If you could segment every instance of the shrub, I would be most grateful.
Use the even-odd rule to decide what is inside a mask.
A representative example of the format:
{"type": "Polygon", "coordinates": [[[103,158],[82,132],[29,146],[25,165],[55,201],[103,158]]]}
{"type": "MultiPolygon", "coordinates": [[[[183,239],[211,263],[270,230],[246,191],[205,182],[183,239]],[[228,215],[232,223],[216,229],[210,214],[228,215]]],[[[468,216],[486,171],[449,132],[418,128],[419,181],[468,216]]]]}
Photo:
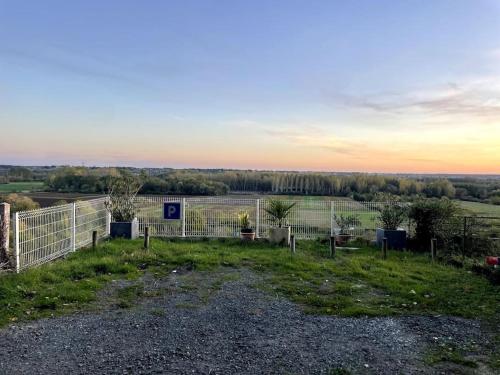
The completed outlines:
{"type": "Polygon", "coordinates": [[[404,221],[408,219],[408,206],[394,198],[388,200],[386,204],[380,209],[379,218],[378,218],[382,225],[383,229],[388,230],[397,230],[401,225],[404,221]]]}
{"type": "Polygon", "coordinates": [[[292,209],[297,203],[286,203],[285,201],[278,199],[271,199],[269,202],[269,206],[265,210],[269,216],[271,220],[275,223],[277,223],[280,228],[286,223],[286,219],[290,213],[292,209]]]}
{"type": "Polygon", "coordinates": [[[134,199],[141,187],[141,184],[137,178],[131,175],[125,175],[118,177],[111,177],[108,181],[108,193],[110,198],[108,202],[106,202],[106,207],[116,222],[130,222],[134,220],[136,216],[136,210],[134,202],[134,199]]]}
{"type": "Polygon", "coordinates": [[[461,220],[457,216],[460,212],[459,207],[453,202],[448,199],[445,198],[441,199],[419,199],[412,204],[409,211],[409,217],[414,225],[415,229],[415,243],[421,249],[428,249],[431,239],[436,238],[443,245],[449,245],[454,236],[459,233],[461,220]]]}
{"type": "Polygon", "coordinates": [[[356,215],[338,215],[340,216],[335,215],[334,218],[336,222],[340,229],[340,234],[349,234],[348,230],[353,227],[360,226],[361,222],[358,216],[356,215]]]}
{"type": "Polygon", "coordinates": [[[36,209],[40,207],[38,203],[34,201],[30,198],[26,196],[19,195],[15,193],[12,193],[1,199],[0,200],[1,201],[11,204],[11,213],[19,211],[23,211],[36,209]]]}

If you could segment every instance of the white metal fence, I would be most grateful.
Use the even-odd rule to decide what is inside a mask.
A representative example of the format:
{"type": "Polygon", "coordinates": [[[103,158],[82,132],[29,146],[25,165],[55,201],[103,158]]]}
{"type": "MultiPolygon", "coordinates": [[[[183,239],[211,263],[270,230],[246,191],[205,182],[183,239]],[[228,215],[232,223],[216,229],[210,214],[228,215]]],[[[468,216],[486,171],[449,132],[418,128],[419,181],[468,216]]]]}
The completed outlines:
{"type": "Polygon", "coordinates": [[[14,251],[16,259],[16,270],[18,271],[47,262],[83,247],[92,242],[92,231],[97,231],[99,239],[107,236],[109,232],[109,224],[110,220],[105,205],[106,197],[93,200],[83,201],[52,207],[14,213],[14,251]]]}
{"type": "MultiPolygon", "coordinates": [[[[152,196],[137,196],[136,201],[140,231],[143,235],[145,227],[149,227],[151,236],[168,237],[176,236],[183,237],[238,237],[240,232],[238,213],[247,212],[258,237],[267,237],[269,228],[273,226],[272,218],[266,212],[270,199],[249,199],[212,197],[202,198],[192,198],[152,196]],[[163,202],[181,202],[184,214],[182,219],[176,222],[163,220],[163,202]]],[[[378,221],[378,215],[379,211],[385,203],[379,202],[360,202],[344,200],[331,201],[325,200],[286,200],[287,203],[296,203],[287,219],[287,223],[291,228],[291,232],[298,238],[308,239],[328,236],[333,234],[337,234],[340,230],[338,219],[343,216],[355,216],[357,223],[350,226],[346,229],[350,234],[369,238],[373,237],[376,227],[380,225],[378,221]]]]}
{"type": "MultiPolygon", "coordinates": [[[[266,238],[273,221],[266,211],[270,199],[247,199],[212,197],[198,198],[188,198],[168,196],[138,196],[135,200],[140,233],[144,234],[144,228],[148,226],[151,237],[238,237],[240,232],[238,213],[247,212],[258,237],[266,238]],[[176,201],[181,203],[183,214],[180,221],[167,221],[163,219],[163,203],[176,201]]],[[[14,241],[17,271],[41,264],[83,247],[91,243],[93,231],[97,231],[99,239],[109,235],[110,216],[105,207],[106,197],[59,206],[16,213],[14,219],[14,241]]],[[[361,202],[342,200],[287,200],[286,203],[295,203],[287,220],[292,232],[297,238],[306,239],[325,237],[339,233],[338,219],[342,216],[354,216],[356,223],[346,228],[349,234],[373,239],[378,222],[378,213],[384,202],[361,202]]]]}

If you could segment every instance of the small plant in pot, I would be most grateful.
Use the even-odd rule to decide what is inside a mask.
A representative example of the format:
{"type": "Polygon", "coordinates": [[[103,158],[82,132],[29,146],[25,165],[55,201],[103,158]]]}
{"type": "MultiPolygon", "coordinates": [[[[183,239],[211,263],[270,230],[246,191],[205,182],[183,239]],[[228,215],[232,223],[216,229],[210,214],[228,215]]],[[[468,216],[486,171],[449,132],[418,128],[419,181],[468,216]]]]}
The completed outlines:
{"type": "Polygon", "coordinates": [[[355,227],[361,225],[360,219],[355,215],[338,215],[340,216],[335,215],[334,218],[339,228],[339,232],[336,236],[336,244],[340,246],[345,245],[352,238],[352,234],[349,231],[355,227]]]}
{"type": "Polygon", "coordinates": [[[268,208],[264,208],[270,219],[278,227],[271,227],[269,230],[269,240],[273,243],[285,245],[289,245],[291,232],[289,226],[286,226],[286,220],[296,203],[288,203],[282,200],[276,199],[271,199],[268,204],[268,208]]]}
{"type": "Polygon", "coordinates": [[[383,238],[387,238],[387,247],[391,249],[401,250],[407,248],[406,239],[407,235],[406,230],[402,229],[401,226],[405,220],[408,220],[408,206],[402,202],[391,200],[384,205],[380,210],[379,216],[379,220],[382,225],[382,228],[377,228],[376,235],[377,241],[377,245],[381,247],[383,244],[383,238]]]}
{"type": "Polygon", "coordinates": [[[241,229],[240,233],[240,237],[244,240],[253,241],[255,238],[255,230],[251,227],[251,223],[249,214],[247,212],[243,212],[238,215],[238,217],[241,229]]]}
{"type": "Polygon", "coordinates": [[[108,180],[108,191],[109,199],[106,203],[106,209],[110,212],[112,220],[110,224],[110,235],[112,238],[121,237],[129,239],[136,239],[139,235],[139,225],[136,216],[136,209],[134,203],[134,199],[141,187],[140,183],[134,176],[126,175],[127,176],[113,177],[108,180]]]}

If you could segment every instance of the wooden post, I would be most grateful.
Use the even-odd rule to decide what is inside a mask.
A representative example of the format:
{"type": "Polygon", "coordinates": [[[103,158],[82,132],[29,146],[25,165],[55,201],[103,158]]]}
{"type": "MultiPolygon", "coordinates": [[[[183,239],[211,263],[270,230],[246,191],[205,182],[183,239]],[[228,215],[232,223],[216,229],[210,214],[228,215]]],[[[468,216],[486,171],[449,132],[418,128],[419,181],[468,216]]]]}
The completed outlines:
{"type": "Polygon", "coordinates": [[[0,206],[0,260],[6,260],[11,258],[11,255],[9,251],[9,238],[10,216],[10,205],[7,203],[1,203],[0,206]]]}
{"type": "Polygon", "coordinates": [[[147,249],[149,248],[149,227],[145,227],[144,230],[144,248],[147,249]]]}
{"type": "Polygon", "coordinates": [[[467,228],[467,218],[468,217],[464,216],[463,221],[463,230],[462,247],[462,255],[465,255],[466,253],[466,246],[467,228]]]}
{"type": "Polygon", "coordinates": [[[333,258],[336,256],[336,240],[335,236],[331,236],[330,239],[330,257],[333,258]]]}
{"type": "Polygon", "coordinates": [[[290,238],[290,249],[292,254],[294,254],[296,250],[296,248],[295,235],[291,235],[290,238]]]}
{"type": "Polygon", "coordinates": [[[433,262],[436,258],[437,254],[437,239],[433,238],[431,240],[431,258],[433,262]]]}
{"type": "Polygon", "coordinates": [[[383,255],[383,259],[387,259],[387,253],[388,241],[386,237],[383,238],[382,249],[383,255]]]}
{"type": "Polygon", "coordinates": [[[98,240],[97,233],[98,232],[94,230],[92,233],[92,248],[95,249],[96,249],[98,240]]]}

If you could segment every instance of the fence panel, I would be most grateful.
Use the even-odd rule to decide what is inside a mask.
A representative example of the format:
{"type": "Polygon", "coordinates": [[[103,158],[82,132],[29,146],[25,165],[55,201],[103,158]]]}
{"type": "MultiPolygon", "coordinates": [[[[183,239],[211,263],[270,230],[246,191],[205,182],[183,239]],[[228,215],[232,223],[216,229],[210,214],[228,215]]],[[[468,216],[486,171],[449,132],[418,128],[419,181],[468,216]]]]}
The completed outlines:
{"type": "Polygon", "coordinates": [[[332,226],[334,235],[340,232],[339,220],[343,217],[353,216],[358,220],[354,220],[356,223],[351,226],[347,229],[348,234],[355,236],[359,236],[371,239],[375,237],[375,229],[381,225],[378,219],[380,210],[387,203],[379,202],[363,202],[343,200],[336,201],[332,201],[332,226]]]}
{"type": "Polygon", "coordinates": [[[42,264],[50,261],[89,244],[92,238],[92,231],[96,230],[101,238],[108,235],[108,216],[104,204],[105,198],[81,202],[15,213],[15,246],[17,265],[17,271],[42,264]]]}
{"type": "MultiPolygon", "coordinates": [[[[330,236],[331,230],[331,206],[330,201],[316,201],[312,200],[308,201],[300,200],[284,200],[285,203],[290,204],[295,203],[295,205],[291,210],[286,222],[291,228],[291,233],[298,238],[307,239],[330,236]]],[[[269,207],[270,199],[263,199],[260,203],[260,237],[268,237],[269,228],[276,225],[270,216],[266,211],[269,207]]]]}
{"type": "Polygon", "coordinates": [[[65,205],[17,213],[16,232],[18,236],[16,240],[18,263],[17,270],[22,270],[26,268],[44,263],[61,256],[73,250],[73,228],[72,224],[73,208],[73,204],[67,204],[65,205]]]}
{"type": "Polygon", "coordinates": [[[186,201],[185,213],[186,217],[186,236],[201,237],[238,237],[240,234],[240,227],[238,215],[243,212],[248,212],[251,222],[254,229],[257,221],[256,215],[257,199],[239,199],[217,198],[188,198],[186,201]]]}
{"type": "Polygon", "coordinates": [[[91,244],[92,240],[92,232],[97,231],[98,238],[103,238],[107,236],[109,232],[109,225],[110,217],[105,204],[108,198],[102,198],[88,201],[79,201],[75,203],[75,235],[76,239],[75,244],[75,249],[77,249],[91,244]]]}
{"type": "Polygon", "coordinates": [[[162,237],[169,237],[182,236],[182,221],[168,221],[163,219],[163,202],[181,202],[183,198],[182,197],[168,196],[136,196],[134,201],[136,208],[140,234],[143,235],[145,227],[149,227],[149,233],[151,236],[162,237]]]}

